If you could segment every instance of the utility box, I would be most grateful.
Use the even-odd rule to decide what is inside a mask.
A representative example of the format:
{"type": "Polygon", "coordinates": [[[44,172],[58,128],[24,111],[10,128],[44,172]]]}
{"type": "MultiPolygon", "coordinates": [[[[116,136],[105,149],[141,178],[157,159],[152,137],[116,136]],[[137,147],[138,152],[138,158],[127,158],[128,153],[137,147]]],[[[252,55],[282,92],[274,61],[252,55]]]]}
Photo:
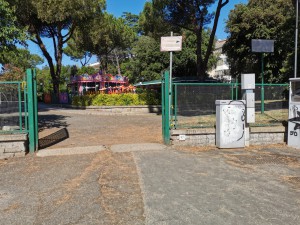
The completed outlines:
{"type": "Polygon", "coordinates": [[[255,74],[242,74],[241,77],[241,89],[244,90],[251,90],[255,89],[255,74]]]}
{"type": "Polygon", "coordinates": [[[230,101],[232,100],[216,100],[216,146],[220,148],[238,148],[245,147],[245,119],[246,101],[244,100],[230,101]]]}
{"type": "Polygon", "coordinates": [[[294,147],[300,149],[300,78],[291,78],[290,80],[289,101],[289,111],[288,130],[288,146],[294,147]]]}

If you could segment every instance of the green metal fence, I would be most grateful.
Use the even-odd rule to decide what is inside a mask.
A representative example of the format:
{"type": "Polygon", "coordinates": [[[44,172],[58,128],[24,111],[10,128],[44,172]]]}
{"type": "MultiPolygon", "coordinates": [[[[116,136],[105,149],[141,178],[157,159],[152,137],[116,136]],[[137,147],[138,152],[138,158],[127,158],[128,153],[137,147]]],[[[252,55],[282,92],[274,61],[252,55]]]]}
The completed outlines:
{"type": "Polygon", "coordinates": [[[27,119],[28,114],[26,109],[26,105],[27,96],[24,90],[24,83],[20,81],[14,82],[0,82],[0,133],[22,133],[27,132],[28,128],[27,119]]]}
{"type": "Polygon", "coordinates": [[[0,135],[14,134],[19,133],[27,133],[29,137],[29,151],[32,152],[36,151],[38,147],[38,123],[37,102],[36,79],[36,71],[33,69],[26,69],[26,81],[6,81],[0,82],[0,135]]]}
{"type": "MultiPolygon", "coordinates": [[[[215,112],[216,108],[215,104],[215,100],[233,100],[242,99],[242,91],[239,83],[173,83],[173,97],[171,109],[170,129],[189,128],[197,128],[214,127],[216,122],[215,112]]],[[[256,123],[250,126],[272,126],[281,124],[288,119],[288,84],[264,84],[264,101],[262,102],[261,90],[262,84],[256,84],[255,95],[256,119],[256,123]]]]}

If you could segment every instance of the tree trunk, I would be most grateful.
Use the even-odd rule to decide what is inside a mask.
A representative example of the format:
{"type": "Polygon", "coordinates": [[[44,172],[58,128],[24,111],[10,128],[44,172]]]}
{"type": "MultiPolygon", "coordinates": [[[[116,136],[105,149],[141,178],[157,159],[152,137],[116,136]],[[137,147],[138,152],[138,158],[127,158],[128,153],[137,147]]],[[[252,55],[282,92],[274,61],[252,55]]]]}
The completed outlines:
{"type": "Polygon", "coordinates": [[[55,80],[53,80],[53,84],[54,94],[58,96],[58,95],[60,91],[59,89],[60,79],[62,64],[63,46],[63,38],[61,32],[62,31],[61,26],[58,26],[58,30],[57,39],[58,39],[56,55],[56,69],[55,80]]]}
{"type": "Polygon", "coordinates": [[[214,23],[213,26],[210,36],[209,43],[207,47],[207,49],[204,60],[204,64],[206,65],[206,70],[208,64],[209,58],[212,53],[214,41],[217,27],[220,14],[221,10],[229,1],[230,0],[225,0],[223,3],[223,0],[218,0],[218,4],[217,9],[215,13],[214,23]]]}

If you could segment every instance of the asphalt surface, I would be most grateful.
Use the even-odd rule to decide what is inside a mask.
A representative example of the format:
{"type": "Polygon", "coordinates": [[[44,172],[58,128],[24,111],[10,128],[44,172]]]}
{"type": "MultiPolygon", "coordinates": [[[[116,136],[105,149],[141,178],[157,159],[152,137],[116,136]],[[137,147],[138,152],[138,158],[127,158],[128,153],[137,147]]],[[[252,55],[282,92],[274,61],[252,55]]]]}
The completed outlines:
{"type": "MultiPolygon", "coordinates": [[[[299,212],[300,206],[300,199],[299,186],[296,188],[284,181],[284,177],[299,176],[300,172],[299,167],[296,169],[283,164],[265,163],[249,167],[246,165],[238,165],[238,160],[235,164],[227,162],[231,156],[250,154],[243,151],[225,153],[219,150],[215,151],[203,152],[196,154],[178,152],[173,150],[166,150],[158,152],[142,152],[134,153],[141,177],[144,197],[146,224],[201,224],[205,225],[210,224],[214,225],[219,224],[237,224],[250,225],[254,224],[267,225],[288,224],[293,225],[300,224],[299,212]]],[[[254,153],[255,156],[260,153],[254,153]]]]}
{"type": "MultiPolygon", "coordinates": [[[[72,121],[76,124],[83,118],[81,114],[52,109],[44,112],[45,117],[54,115],[66,122],[64,128],[69,129],[70,136],[44,149],[44,151],[58,151],[59,155],[39,157],[38,154],[4,160],[0,160],[0,224],[131,224],[146,224],[150,225],[165,224],[204,224],[221,225],[226,224],[295,225],[300,224],[300,151],[284,146],[270,146],[223,150],[212,148],[179,148],[161,145],[159,138],[147,137],[159,119],[155,116],[142,117],[135,125],[132,117],[116,116],[109,121],[109,117],[94,116],[100,118],[97,123],[112,124],[116,121],[126,125],[126,120],[133,124],[127,124],[138,128],[138,122],[144,120],[143,130],[130,139],[129,143],[112,140],[107,144],[90,135],[90,146],[88,141],[78,146],[76,140],[83,141],[76,134],[85,129],[84,122],[77,132],[72,121]]],[[[117,135],[121,135],[123,130],[119,130],[117,135]]],[[[50,133],[44,137],[49,137],[50,133]]]]}

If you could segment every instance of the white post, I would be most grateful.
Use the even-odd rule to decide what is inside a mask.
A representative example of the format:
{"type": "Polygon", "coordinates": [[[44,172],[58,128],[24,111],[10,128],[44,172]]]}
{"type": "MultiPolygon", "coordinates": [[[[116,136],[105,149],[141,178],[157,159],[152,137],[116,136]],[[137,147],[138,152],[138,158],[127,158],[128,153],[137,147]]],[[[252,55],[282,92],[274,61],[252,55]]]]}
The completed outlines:
{"type": "Polygon", "coordinates": [[[294,71],[294,78],[298,77],[297,76],[297,59],[298,55],[297,57],[298,51],[298,18],[299,4],[299,0],[296,0],[296,23],[295,38],[295,57],[294,68],[295,66],[294,71]]]}

